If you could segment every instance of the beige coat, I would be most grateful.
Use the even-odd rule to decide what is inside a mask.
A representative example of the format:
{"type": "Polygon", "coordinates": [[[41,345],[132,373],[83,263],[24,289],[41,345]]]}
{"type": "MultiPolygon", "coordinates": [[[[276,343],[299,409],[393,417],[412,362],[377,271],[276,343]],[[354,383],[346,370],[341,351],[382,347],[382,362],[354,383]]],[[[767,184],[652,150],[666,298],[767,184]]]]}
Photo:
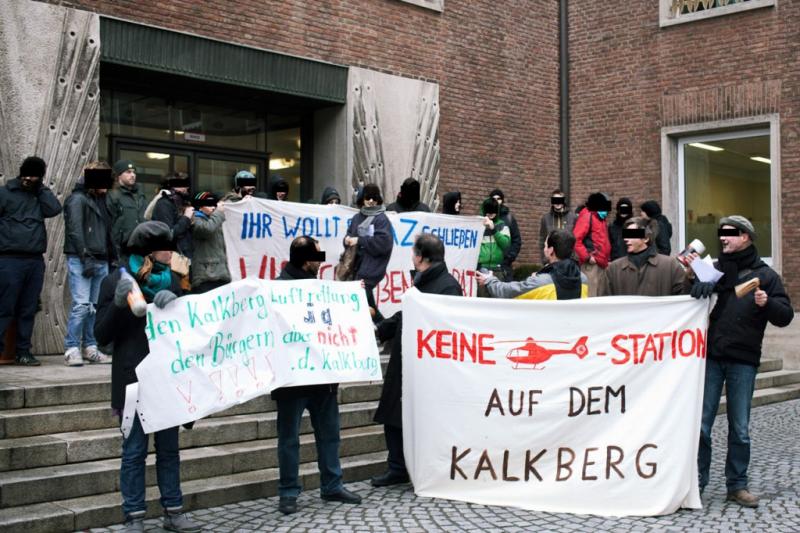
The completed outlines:
{"type": "Polygon", "coordinates": [[[685,287],[685,271],[676,258],[658,254],[647,259],[640,270],[625,256],[612,262],[605,271],[605,275],[598,296],[632,295],[647,296],[664,296],[684,294],[688,293],[685,287]]]}

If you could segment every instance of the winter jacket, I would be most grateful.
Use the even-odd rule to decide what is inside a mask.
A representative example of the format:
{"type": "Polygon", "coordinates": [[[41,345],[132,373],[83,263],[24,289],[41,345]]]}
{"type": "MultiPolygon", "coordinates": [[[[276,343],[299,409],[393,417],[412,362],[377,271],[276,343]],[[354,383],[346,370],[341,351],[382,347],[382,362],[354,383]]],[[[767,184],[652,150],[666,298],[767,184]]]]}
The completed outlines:
{"type": "Polygon", "coordinates": [[[226,251],[222,225],[225,219],[224,211],[217,209],[209,217],[199,211],[195,212],[191,230],[193,253],[191,265],[191,279],[193,285],[199,285],[206,282],[215,281],[230,282],[231,278],[227,263],[226,251]]]}
{"type": "Polygon", "coordinates": [[[152,220],[166,223],[173,230],[173,238],[180,253],[187,257],[192,258],[192,243],[191,220],[187,217],[183,215],[183,205],[182,200],[178,194],[172,191],[167,190],[163,190],[160,197],[156,203],[152,215],[152,220]]]}
{"type": "Polygon", "coordinates": [[[358,255],[357,260],[359,264],[356,275],[356,279],[362,279],[369,285],[376,285],[384,278],[394,243],[391,224],[384,212],[375,216],[365,235],[358,236],[358,227],[367,217],[359,211],[352,219],[347,231],[347,236],[358,237],[358,255]]]}
{"type": "MultiPolygon", "coordinates": [[[[338,384],[333,383],[331,384],[309,385],[286,387],[281,387],[273,390],[270,394],[272,399],[276,401],[301,398],[321,394],[336,394],[338,390],[338,384]]],[[[276,280],[290,280],[313,279],[316,277],[309,273],[287,262],[276,280]]]]}
{"type": "Polygon", "coordinates": [[[711,314],[707,339],[708,358],[718,360],[726,360],[758,366],[760,363],[762,342],[767,322],[777,327],[785,327],[791,323],[794,313],[791,303],[778,274],[758,258],[747,272],[740,271],[736,285],[758,276],[760,283],[760,289],[767,293],[768,299],[765,307],[760,307],[755,304],[753,291],[741,298],[736,297],[733,289],[722,290],[714,309],[711,314]]]}
{"type": "Polygon", "coordinates": [[[538,272],[521,281],[502,282],[494,276],[488,279],[486,287],[490,295],[495,298],[535,299],[544,300],[586,298],[588,294],[588,279],[585,274],[581,273],[577,264],[571,259],[566,259],[548,265],[538,272]]]}
{"type": "MultiPolygon", "coordinates": [[[[138,381],[135,371],[136,366],[147,356],[150,350],[145,329],[147,317],[135,317],[128,306],[121,308],[114,305],[114,294],[121,275],[120,269],[116,269],[102,281],[97,306],[94,334],[100,345],[114,344],[112,367],[111,408],[123,410],[125,400],[125,389],[127,385],[138,381]]],[[[173,272],[171,291],[178,296],[182,295],[180,280],[173,272]]],[[[145,295],[145,299],[150,303],[151,299],[145,295]]],[[[130,273],[130,268],[126,266],[130,273]]]]}
{"type": "Polygon", "coordinates": [[[541,218],[539,235],[540,239],[539,244],[540,256],[542,264],[547,263],[543,250],[546,239],[551,231],[559,229],[564,229],[570,232],[573,231],[577,215],[571,210],[567,210],[562,213],[556,213],[551,209],[541,218]]]}
{"type": "Polygon", "coordinates": [[[78,255],[82,260],[87,256],[97,259],[107,260],[115,258],[113,246],[111,242],[110,217],[106,205],[105,198],[92,196],[86,193],[82,184],[78,184],[64,203],[65,232],[64,253],[70,255],[78,255]]]}
{"type": "Polygon", "coordinates": [[[419,201],[408,207],[404,207],[400,202],[397,201],[392,203],[387,206],[387,211],[393,211],[398,213],[419,211],[417,212],[430,212],[429,206],[423,202],[419,201]]]}
{"type": "MultiPolygon", "coordinates": [[[[402,387],[402,346],[401,342],[402,320],[402,312],[398,312],[378,325],[378,338],[382,341],[393,339],[388,363],[380,399],[374,418],[375,422],[402,428],[402,405],[401,401],[402,387]]],[[[419,279],[415,281],[415,287],[422,293],[457,296],[463,296],[463,292],[459,282],[449,273],[445,263],[435,263],[419,275],[419,279]]]]}
{"type": "Polygon", "coordinates": [[[341,204],[341,197],[338,192],[334,187],[326,187],[323,192],[321,197],[321,201],[320,203],[324,205],[328,203],[332,198],[338,198],[341,204]]]}
{"type": "Polygon", "coordinates": [[[627,255],[614,261],[609,265],[604,274],[604,279],[598,290],[598,296],[618,296],[625,295],[648,296],[664,296],[685,294],[687,287],[685,283],[685,271],[676,258],[654,253],[643,263],[641,269],[637,268],[630,260],[627,255]]]}
{"type": "Polygon", "coordinates": [[[8,181],[5,187],[0,188],[0,255],[19,255],[26,256],[35,255],[39,256],[45,252],[47,247],[47,237],[44,220],[56,216],[62,211],[62,207],[58,200],[49,188],[43,185],[31,192],[22,187],[19,177],[8,181]]]}
{"type": "Polygon", "coordinates": [[[500,206],[499,218],[501,218],[509,229],[510,239],[510,245],[505,249],[502,264],[510,268],[512,263],[515,261],[519,254],[522,246],[521,234],[516,219],[507,207],[504,204],[500,206]]]}
{"type": "Polygon", "coordinates": [[[608,266],[610,257],[610,245],[607,227],[605,223],[597,214],[597,212],[584,209],[578,215],[573,232],[576,240],[575,249],[580,264],[587,263],[591,255],[594,257],[597,264],[600,268],[605,268],[608,266]]]}
{"type": "Polygon", "coordinates": [[[117,257],[121,257],[131,233],[138,224],[144,221],[144,212],[148,202],[138,186],[134,184],[132,188],[119,186],[109,192],[106,197],[106,202],[111,218],[111,235],[117,257]]]}
{"type": "Polygon", "coordinates": [[[627,247],[622,236],[623,225],[626,221],[618,219],[615,219],[612,223],[608,225],[608,232],[611,249],[610,258],[612,262],[617,259],[627,256],[627,247]]]}
{"type": "Polygon", "coordinates": [[[662,214],[660,214],[653,218],[657,223],[658,229],[656,234],[655,243],[659,254],[667,255],[671,255],[671,248],[672,226],[668,219],[662,214]]]}
{"type": "Polygon", "coordinates": [[[456,203],[461,202],[461,194],[459,191],[447,192],[449,193],[444,194],[442,202],[443,206],[442,214],[459,215],[460,213],[460,208],[458,213],[455,209],[456,203]]]}
{"type": "Polygon", "coordinates": [[[504,220],[495,216],[493,229],[485,228],[480,246],[478,262],[478,268],[483,268],[494,269],[503,264],[505,253],[511,244],[511,236],[510,231],[504,220]]]}

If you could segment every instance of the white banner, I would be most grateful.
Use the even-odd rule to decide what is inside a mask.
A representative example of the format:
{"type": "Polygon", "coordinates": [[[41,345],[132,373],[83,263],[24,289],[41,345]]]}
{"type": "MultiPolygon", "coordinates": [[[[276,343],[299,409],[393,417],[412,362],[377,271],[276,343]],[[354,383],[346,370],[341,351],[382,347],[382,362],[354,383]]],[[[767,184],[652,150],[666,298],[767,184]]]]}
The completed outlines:
{"type": "Polygon", "coordinates": [[[682,507],[700,508],[696,461],[701,418],[709,303],[684,296],[658,298],[619,297],[566,301],[531,301],[472,299],[427,295],[411,290],[403,300],[403,413],[405,458],[417,495],[544,511],[616,516],[669,514],[682,507]]]}
{"type": "MultiPolygon", "coordinates": [[[[305,235],[318,239],[328,258],[319,271],[319,279],[334,279],[334,269],[344,248],[343,243],[351,218],[357,213],[356,209],[338,205],[320,205],[273,201],[249,197],[247,200],[225,205],[226,220],[223,226],[229,269],[234,280],[249,277],[273,279],[280,273],[282,264],[289,259],[289,245],[294,238],[305,235]]],[[[445,244],[447,265],[454,276],[461,284],[467,296],[475,295],[476,284],[474,276],[483,229],[480,217],[455,216],[420,212],[402,213],[386,212],[394,232],[394,246],[385,278],[376,288],[376,302],[384,316],[390,316],[399,309],[402,294],[412,285],[410,271],[413,267],[410,250],[417,234],[424,232],[437,234],[445,244]]]]}
{"type": "MultiPolygon", "coordinates": [[[[358,282],[336,282],[316,280],[272,281],[248,278],[224,286],[204,294],[181,297],[160,310],[151,304],[148,308],[146,332],[151,353],[136,367],[138,381],[138,405],[134,404],[145,432],[149,433],[193,421],[284,386],[382,380],[380,360],[364,292],[358,282]]],[[[128,391],[137,394],[135,386],[128,391]]]]}

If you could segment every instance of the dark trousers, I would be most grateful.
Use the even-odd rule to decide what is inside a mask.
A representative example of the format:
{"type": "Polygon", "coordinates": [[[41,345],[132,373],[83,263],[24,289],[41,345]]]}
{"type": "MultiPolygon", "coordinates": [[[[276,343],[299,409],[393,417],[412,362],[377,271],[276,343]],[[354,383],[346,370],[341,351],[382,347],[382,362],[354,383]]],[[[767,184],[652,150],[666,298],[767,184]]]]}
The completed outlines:
{"type": "Polygon", "coordinates": [[[304,410],[308,409],[314,433],[317,453],[317,461],[320,474],[320,492],[324,495],[338,492],[342,487],[342,473],[339,457],[340,429],[337,396],[336,392],[321,392],[295,397],[277,399],[278,457],[280,474],[278,490],[280,497],[297,497],[301,491],[299,479],[300,446],[299,439],[300,426],[304,410]]]}
{"type": "Polygon", "coordinates": [[[0,354],[4,348],[5,333],[12,320],[17,319],[17,331],[16,352],[17,356],[30,353],[32,332],[40,294],[43,286],[45,265],[42,257],[18,257],[0,256],[0,354]]]}
{"type": "Polygon", "coordinates": [[[386,424],[385,423],[384,428],[385,439],[388,451],[387,462],[389,470],[393,473],[400,475],[408,475],[404,458],[403,443],[403,429],[386,424]]]}

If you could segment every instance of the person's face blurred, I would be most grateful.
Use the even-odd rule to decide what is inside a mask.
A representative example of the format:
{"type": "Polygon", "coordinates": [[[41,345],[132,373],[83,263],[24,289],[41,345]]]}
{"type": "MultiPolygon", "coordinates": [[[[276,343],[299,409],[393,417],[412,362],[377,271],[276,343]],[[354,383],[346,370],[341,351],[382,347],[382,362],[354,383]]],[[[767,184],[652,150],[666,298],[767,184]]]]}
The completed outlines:
{"type": "MultiPolygon", "coordinates": [[[[719,236],[723,253],[734,253],[745,249],[750,243],[749,235],[740,231],[740,236],[719,236]]],[[[730,229],[737,230],[739,229],[729,225],[723,225],[720,229],[730,229]]]]}
{"type": "Polygon", "coordinates": [[[332,198],[326,202],[326,205],[339,205],[341,202],[339,198],[332,198]]]}
{"type": "MultiPolygon", "coordinates": [[[[551,205],[554,212],[561,213],[565,211],[566,207],[565,203],[553,203],[551,199],[551,205]]],[[[552,196],[552,198],[559,198],[563,199],[565,195],[561,194],[557,194],[552,196]]]]}
{"type": "Polygon", "coordinates": [[[497,217],[497,213],[487,213],[486,216],[488,218],[491,220],[493,220],[497,217]]]}
{"type": "Polygon", "coordinates": [[[184,196],[188,194],[189,192],[189,187],[173,187],[174,191],[179,194],[184,196]]]}
{"type": "Polygon", "coordinates": [[[364,197],[364,206],[367,207],[373,207],[377,205],[377,200],[371,197],[369,198],[364,197]]]}
{"type": "Polygon", "coordinates": [[[244,186],[242,187],[241,188],[241,195],[244,196],[248,196],[253,195],[257,187],[253,186],[244,186]]]}
{"type": "MultiPolygon", "coordinates": [[[[627,252],[635,254],[643,251],[648,248],[648,243],[647,239],[631,238],[623,238],[625,243],[627,252]]],[[[625,229],[638,229],[635,223],[630,225],[626,226],[625,225],[625,229]]]]}
{"type": "Polygon", "coordinates": [[[644,211],[640,211],[640,217],[641,217],[647,220],[650,220],[650,218],[644,211]]]}
{"type": "Polygon", "coordinates": [[[497,202],[500,205],[504,204],[503,203],[503,198],[499,195],[494,195],[493,197],[497,202]]]}
{"type": "Polygon", "coordinates": [[[460,213],[461,209],[461,200],[457,200],[457,201],[454,206],[454,209],[456,213],[460,213]]]}
{"type": "Polygon", "coordinates": [[[199,209],[202,213],[208,216],[210,216],[216,210],[216,206],[201,206],[199,209]]]}
{"type": "MultiPolygon", "coordinates": [[[[311,274],[315,277],[317,276],[321,265],[321,261],[307,261],[305,268],[307,272],[311,274]]],[[[319,243],[315,243],[315,247],[317,251],[321,251],[320,248],[319,243]]]]}
{"type": "Polygon", "coordinates": [[[106,195],[108,190],[106,189],[89,189],[88,193],[92,194],[97,197],[101,197],[106,195]]]}
{"type": "Polygon", "coordinates": [[[123,186],[128,187],[132,187],[136,182],[136,172],[131,169],[125,171],[118,175],[118,182],[123,186]]]}
{"type": "Polygon", "coordinates": [[[625,204],[621,204],[617,207],[617,211],[619,218],[624,219],[632,217],[632,206],[625,204]]]}
{"type": "Polygon", "coordinates": [[[281,191],[280,192],[276,192],[276,197],[278,201],[285,201],[289,193],[281,191]]]}
{"type": "Polygon", "coordinates": [[[23,188],[27,190],[33,190],[42,179],[37,176],[24,176],[20,178],[20,183],[23,188]]]}
{"type": "Polygon", "coordinates": [[[172,251],[167,250],[165,251],[155,251],[151,253],[153,260],[160,263],[168,265],[170,264],[172,255],[172,251]]]}

